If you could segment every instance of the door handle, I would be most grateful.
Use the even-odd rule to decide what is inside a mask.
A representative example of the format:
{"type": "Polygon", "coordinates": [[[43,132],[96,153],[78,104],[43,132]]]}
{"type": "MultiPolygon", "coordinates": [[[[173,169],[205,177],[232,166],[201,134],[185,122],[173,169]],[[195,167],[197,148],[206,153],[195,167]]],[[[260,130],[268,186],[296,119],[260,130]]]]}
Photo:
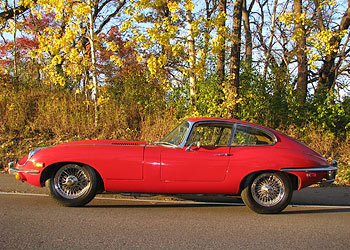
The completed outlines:
{"type": "Polygon", "coordinates": [[[226,154],[216,154],[216,156],[231,156],[233,154],[224,153],[226,154]]]}

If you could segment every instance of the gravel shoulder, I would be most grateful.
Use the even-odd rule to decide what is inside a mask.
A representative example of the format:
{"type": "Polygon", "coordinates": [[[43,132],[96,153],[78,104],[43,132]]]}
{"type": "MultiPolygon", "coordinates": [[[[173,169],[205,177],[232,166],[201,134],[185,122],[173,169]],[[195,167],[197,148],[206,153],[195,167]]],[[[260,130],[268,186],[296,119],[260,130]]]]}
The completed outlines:
{"type": "MultiPolygon", "coordinates": [[[[350,206],[350,187],[337,187],[331,186],[329,187],[310,187],[294,192],[293,197],[291,204],[300,205],[318,205],[341,206],[350,206]]],[[[42,188],[33,186],[16,180],[13,176],[8,174],[2,173],[0,176],[0,192],[32,193],[39,194],[48,194],[47,188],[42,188]]],[[[241,202],[237,197],[221,196],[195,195],[178,195],[174,197],[172,196],[156,195],[150,199],[178,200],[184,200],[226,202],[241,202]]],[[[132,197],[126,197],[122,195],[113,195],[123,198],[134,198],[132,197]]]]}

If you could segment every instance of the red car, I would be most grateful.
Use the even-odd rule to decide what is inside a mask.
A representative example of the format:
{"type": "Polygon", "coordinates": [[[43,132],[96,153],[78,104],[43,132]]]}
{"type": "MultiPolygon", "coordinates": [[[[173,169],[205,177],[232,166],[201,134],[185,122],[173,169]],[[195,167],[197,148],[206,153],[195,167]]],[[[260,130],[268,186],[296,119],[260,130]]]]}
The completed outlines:
{"type": "Polygon", "coordinates": [[[16,163],[9,163],[9,171],[15,174],[17,179],[39,187],[48,186],[52,197],[65,206],[83,206],[92,200],[97,193],[106,192],[173,194],[187,193],[240,195],[247,206],[257,213],[279,213],[289,204],[294,190],[298,190],[315,183],[334,181],[337,168],[336,160],[331,165],[318,153],[301,143],[281,133],[265,127],[237,120],[206,118],[195,119],[187,119],[162,140],[149,145],[145,142],[108,140],[77,141],[33,150],[25,157],[16,163]]]}

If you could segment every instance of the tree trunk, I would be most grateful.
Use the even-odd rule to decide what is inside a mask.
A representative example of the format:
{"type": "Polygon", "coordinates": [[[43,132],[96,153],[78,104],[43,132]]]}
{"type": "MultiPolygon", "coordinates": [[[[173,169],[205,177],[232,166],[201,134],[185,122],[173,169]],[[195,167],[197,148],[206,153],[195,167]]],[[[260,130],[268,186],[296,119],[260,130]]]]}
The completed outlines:
{"type": "MultiPolygon", "coordinates": [[[[15,87],[16,90],[18,87],[18,82],[17,61],[17,46],[16,42],[17,28],[17,19],[16,12],[14,12],[14,29],[13,40],[14,38],[13,45],[14,43],[13,50],[13,58],[14,56],[13,63],[14,71],[13,80],[13,84],[15,87]]],[[[16,7],[16,0],[14,0],[13,4],[13,8],[15,11],[16,7]]]]}
{"type": "Polygon", "coordinates": [[[206,10],[206,19],[204,35],[203,55],[201,57],[199,63],[199,68],[200,66],[202,70],[198,72],[200,72],[197,76],[200,81],[204,80],[205,72],[205,70],[207,66],[207,60],[210,46],[209,44],[211,36],[210,35],[211,28],[210,23],[211,18],[213,11],[214,10],[210,10],[210,0],[205,0],[206,10]]]}
{"type": "MultiPolygon", "coordinates": [[[[306,43],[306,34],[305,27],[300,20],[295,22],[295,34],[299,34],[297,40],[296,39],[297,51],[298,73],[297,77],[296,94],[297,101],[301,104],[305,103],[307,94],[307,86],[308,80],[307,82],[308,71],[307,66],[306,43]]],[[[302,8],[302,0],[294,0],[294,12],[296,16],[296,20],[300,19],[300,17],[303,13],[302,8]]]]}
{"type": "Polygon", "coordinates": [[[242,13],[243,25],[244,29],[245,45],[245,59],[247,63],[249,66],[250,67],[252,63],[252,52],[253,48],[252,39],[252,35],[250,27],[249,16],[252,8],[254,4],[255,0],[252,0],[251,4],[247,10],[247,0],[243,0],[242,13]]]}
{"type": "Polygon", "coordinates": [[[218,35],[218,39],[220,50],[218,53],[217,58],[217,72],[219,90],[221,88],[223,83],[225,79],[225,42],[226,14],[226,0],[219,0],[218,11],[219,9],[219,18],[218,35]]]}
{"type": "Polygon", "coordinates": [[[236,0],[234,6],[233,16],[232,21],[233,24],[232,29],[233,34],[232,37],[231,51],[230,60],[230,74],[228,86],[228,93],[227,100],[229,105],[228,116],[231,118],[235,117],[238,110],[239,86],[239,80],[240,58],[241,36],[241,28],[242,12],[243,0],[236,0]]]}
{"type": "Polygon", "coordinates": [[[96,60],[95,55],[94,38],[95,34],[94,33],[94,27],[93,12],[92,14],[93,8],[93,4],[92,0],[90,0],[91,11],[89,14],[89,37],[91,52],[91,65],[92,71],[91,69],[92,75],[93,84],[94,96],[94,105],[95,115],[94,124],[96,129],[98,126],[99,115],[98,98],[98,86],[96,70],[96,60]]]}
{"type": "MultiPolygon", "coordinates": [[[[267,73],[268,69],[270,66],[270,62],[275,60],[271,58],[271,54],[273,43],[274,36],[275,32],[276,16],[276,15],[278,0],[274,0],[273,12],[271,18],[271,25],[270,36],[268,46],[265,50],[264,53],[265,53],[266,63],[265,63],[263,75],[265,80],[266,80],[267,73]]],[[[260,40],[263,41],[263,39],[260,40]]]]}
{"type": "Polygon", "coordinates": [[[192,28],[193,22],[192,13],[190,10],[186,10],[186,20],[188,24],[188,36],[187,40],[188,44],[189,62],[189,74],[190,90],[190,94],[191,104],[193,107],[194,111],[196,111],[196,68],[195,70],[196,64],[196,59],[195,42],[193,32],[193,26],[192,28]]]}

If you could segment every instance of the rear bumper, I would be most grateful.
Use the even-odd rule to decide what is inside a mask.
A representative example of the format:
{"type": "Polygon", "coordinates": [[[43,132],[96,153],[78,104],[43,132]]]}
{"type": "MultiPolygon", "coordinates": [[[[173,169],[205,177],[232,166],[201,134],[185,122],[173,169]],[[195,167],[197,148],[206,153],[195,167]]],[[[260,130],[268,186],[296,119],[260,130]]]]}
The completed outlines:
{"type": "Polygon", "coordinates": [[[321,173],[319,172],[325,173],[324,178],[323,178],[319,181],[316,183],[323,183],[327,182],[329,183],[334,182],[338,167],[337,166],[338,164],[336,160],[333,160],[332,164],[328,166],[313,167],[299,168],[282,168],[281,171],[290,172],[296,172],[315,173],[321,173]]]}

